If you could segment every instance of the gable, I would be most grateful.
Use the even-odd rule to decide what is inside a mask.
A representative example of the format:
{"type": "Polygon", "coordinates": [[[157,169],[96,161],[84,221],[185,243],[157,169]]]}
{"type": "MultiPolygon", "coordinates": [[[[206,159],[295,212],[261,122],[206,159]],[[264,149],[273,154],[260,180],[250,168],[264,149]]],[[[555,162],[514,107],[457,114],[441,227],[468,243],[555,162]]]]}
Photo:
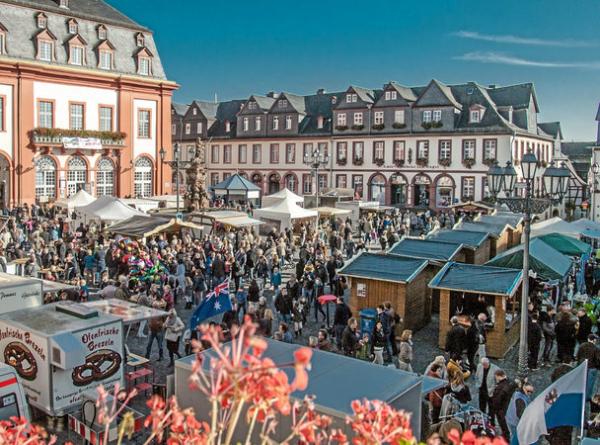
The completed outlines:
{"type": "Polygon", "coordinates": [[[72,38],[67,39],[66,43],[71,44],[79,45],[83,46],[87,46],[87,42],[78,34],[76,34],[71,37],[72,38]]]}
{"type": "MultiPolygon", "coordinates": [[[[388,83],[384,88],[379,97],[375,103],[375,107],[409,106],[410,104],[406,97],[407,95],[407,91],[405,91],[391,83],[388,83]],[[387,100],[386,97],[386,93],[396,93],[396,98],[387,100]]],[[[412,93],[413,92],[407,89],[413,97],[412,93]]]]}
{"type": "Polygon", "coordinates": [[[416,101],[415,106],[449,106],[460,109],[461,107],[454,97],[449,87],[445,86],[434,80],[432,80],[416,101]]]}
{"type": "Polygon", "coordinates": [[[46,28],[47,29],[43,29],[38,33],[37,33],[35,37],[36,39],[49,40],[57,40],[56,36],[49,30],[46,28]]]}

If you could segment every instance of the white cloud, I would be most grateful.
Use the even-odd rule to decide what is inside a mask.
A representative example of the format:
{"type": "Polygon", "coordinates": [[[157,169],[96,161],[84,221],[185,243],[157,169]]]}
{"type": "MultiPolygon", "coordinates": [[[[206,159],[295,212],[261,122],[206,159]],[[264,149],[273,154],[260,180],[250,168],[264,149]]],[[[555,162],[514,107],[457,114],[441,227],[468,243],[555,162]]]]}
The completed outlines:
{"type": "Polygon", "coordinates": [[[497,64],[524,66],[548,68],[566,68],[589,69],[600,69],[600,61],[582,62],[541,61],[522,58],[506,54],[493,52],[470,52],[454,58],[458,60],[497,64]]]}
{"type": "Polygon", "coordinates": [[[556,40],[524,37],[509,35],[494,35],[484,34],[477,32],[461,30],[452,35],[462,38],[499,43],[503,43],[523,45],[546,46],[571,48],[578,47],[593,47],[598,46],[598,42],[567,39],[556,40]]]}

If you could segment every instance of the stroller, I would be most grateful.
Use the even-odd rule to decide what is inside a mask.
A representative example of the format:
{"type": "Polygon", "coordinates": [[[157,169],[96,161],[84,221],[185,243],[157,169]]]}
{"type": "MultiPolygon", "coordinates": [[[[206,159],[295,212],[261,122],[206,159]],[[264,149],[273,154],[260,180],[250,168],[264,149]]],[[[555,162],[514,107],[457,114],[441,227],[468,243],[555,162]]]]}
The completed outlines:
{"type": "Polygon", "coordinates": [[[478,437],[487,437],[492,438],[496,437],[496,430],[488,415],[476,408],[468,404],[462,404],[451,394],[446,394],[443,399],[440,414],[440,422],[432,426],[433,431],[439,430],[443,424],[451,420],[456,421],[462,426],[463,431],[472,431],[478,437]]]}

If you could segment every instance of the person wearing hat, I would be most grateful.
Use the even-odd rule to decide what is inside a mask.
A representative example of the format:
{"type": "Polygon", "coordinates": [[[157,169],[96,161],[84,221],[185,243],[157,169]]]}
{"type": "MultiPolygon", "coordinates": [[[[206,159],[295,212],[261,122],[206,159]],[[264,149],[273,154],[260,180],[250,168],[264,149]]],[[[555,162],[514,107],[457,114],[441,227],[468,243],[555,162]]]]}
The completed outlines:
{"type": "Polygon", "coordinates": [[[595,393],[595,387],[598,374],[598,370],[600,367],[600,350],[597,345],[600,338],[595,334],[589,334],[586,342],[581,344],[577,353],[577,361],[579,364],[586,360],[588,361],[587,369],[586,400],[591,400],[595,393]]]}

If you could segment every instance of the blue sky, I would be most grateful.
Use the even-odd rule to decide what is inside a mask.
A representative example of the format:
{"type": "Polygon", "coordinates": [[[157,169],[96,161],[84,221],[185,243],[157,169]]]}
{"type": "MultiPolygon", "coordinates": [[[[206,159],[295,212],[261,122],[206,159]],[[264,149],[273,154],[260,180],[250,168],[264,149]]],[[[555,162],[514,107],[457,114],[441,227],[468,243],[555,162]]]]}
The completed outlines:
{"type": "Polygon", "coordinates": [[[343,90],[350,84],[375,88],[392,79],[408,86],[426,84],[432,77],[448,83],[476,81],[484,85],[535,82],[543,121],[561,120],[566,140],[592,140],[595,136],[595,117],[600,95],[600,37],[597,32],[600,2],[593,0],[562,1],[552,0],[454,1],[450,0],[406,1],[305,0],[301,1],[241,0],[214,1],[150,0],[108,0],[115,6],[140,23],[153,29],[161,57],[169,78],[182,85],[175,95],[175,101],[188,102],[193,99],[212,100],[217,93],[219,100],[248,97],[252,93],[264,94],[269,91],[288,91],[304,94],[323,88],[329,91],[343,90]]]}

